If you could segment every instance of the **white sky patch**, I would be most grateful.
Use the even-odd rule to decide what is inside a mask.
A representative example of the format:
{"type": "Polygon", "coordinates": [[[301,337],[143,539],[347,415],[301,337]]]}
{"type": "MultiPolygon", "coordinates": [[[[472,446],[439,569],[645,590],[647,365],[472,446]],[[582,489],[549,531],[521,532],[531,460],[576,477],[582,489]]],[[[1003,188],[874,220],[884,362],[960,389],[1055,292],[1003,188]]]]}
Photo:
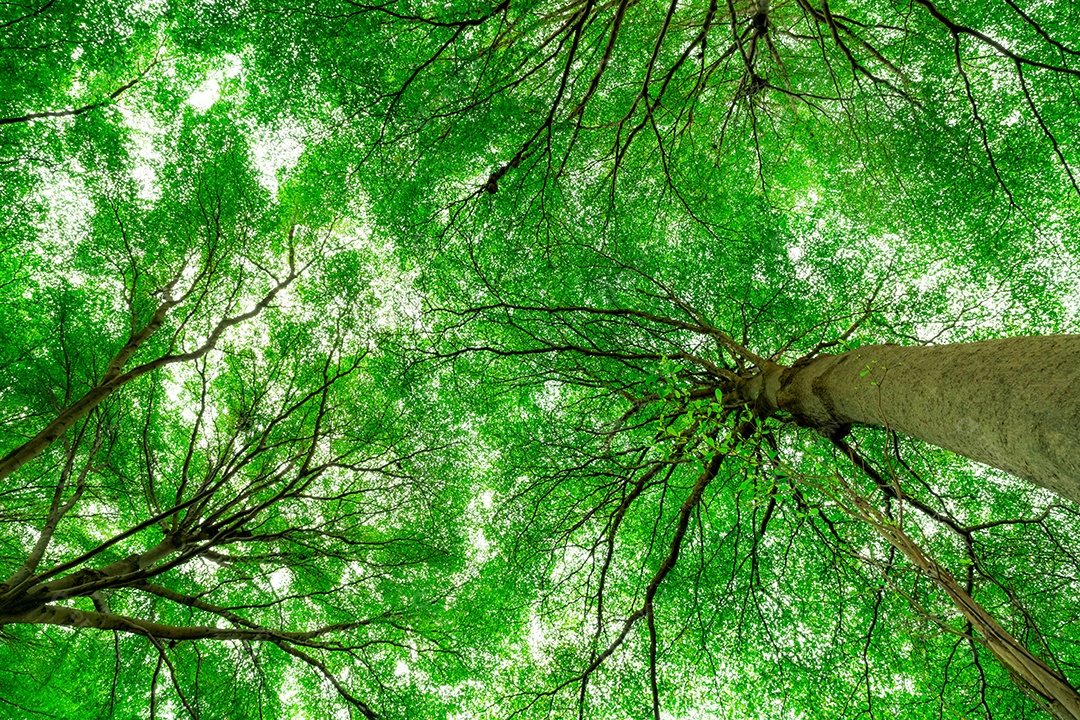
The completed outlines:
{"type": "MultiPolygon", "coordinates": [[[[483,490],[475,495],[465,510],[463,519],[466,524],[469,541],[465,567],[454,576],[451,582],[455,586],[462,585],[471,578],[476,577],[481,569],[497,552],[491,545],[485,534],[484,525],[490,522],[494,505],[494,490],[483,490]]],[[[447,600],[448,606],[453,604],[455,598],[452,594],[447,600]]]]}
{"type": "Polygon", "coordinates": [[[296,718],[303,718],[307,716],[299,710],[297,699],[300,694],[300,687],[297,678],[297,671],[295,666],[286,668],[284,681],[281,685],[278,694],[279,699],[284,707],[293,709],[297,711],[296,718]]]}
{"type": "Polygon", "coordinates": [[[556,585],[560,584],[575,576],[589,562],[593,556],[590,550],[580,547],[568,546],[563,551],[562,556],[557,562],[553,563],[550,574],[551,582],[556,585]]]}
{"type": "Polygon", "coordinates": [[[795,275],[799,280],[808,281],[813,277],[814,269],[809,263],[800,262],[806,253],[801,243],[791,245],[787,251],[788,258],[794,266],[794,271],[795,275]]]}
{"type": "Polygon", "coordinates": [[[293,125],[284,125],[273,128],[261,128],[252,133],[250,148],[254,163],[259,170],[259,181],[272,195],[276,195],[279,185],[279,177],[295,166],[305,148],[302,140],[303,134],[300,127],[293,125]]]}
{"type": "Polygon", "coordinates": [[[283,567],[277,570],[269,576],[269,581],[272,588],[276,591],[282,591],[287,589],[292,583],[292,574],[288,569],[283,567]]]}
{"type": "Polygon", "coordinates": [[[111,538],[121,530],[107,523],[104,519],[112,517],[112,510],[98,502],[88,502],[82,504],[77,510],[94,519],[81,525],[82,529],[90,536],[98,542],[103,542],[111,538]]]}
{"type": "Polygon", "coordinates": [[[1048,278],[1053,285],[1062,288],[1073,288],[1071,292],[1067,290],[1060,295],[1061,305],[1066,314],[1065,322],[1066,332],[1077,332],[1080,327],[1080,258],[1070,252],[1060,235],[1049,238],[1049,246],[1045,252],[1037,254],[1035,264],[1048,278]]]}
{"type": "Polygon", "coordinates": [[[147,165],[135,166],[131,172],[132,178],[140,185],[140,189],[138,193],[138,198],[151,202],[159,199],[161,195],[160,188],[157,182],[157,174],[153,168],[147,165]]]}
{"type": "Polygon", "coordinates": [[[562,397],[564,388],[562,384],[551,380],[545,382],[536,397],[536,402],[538,406],[546,412],[551,412],[558,408],[559,402],[562,397]]]}
{"type": "Polygon", "coordinates": [[[167,0],[139,0],[130,7],[130,13],[138,18],[149,19],[162,15],[165,11],[168,5],[167,0]]]}
{"type": "MultiPolygon", "coordinates": [[[[93,204],[84,185],[78,177],[83,168],[73,161],[69,171],[44,169],[39,170],[43,182],[36,198],[48,209],[39,225],[36,246],[39,252],[54,263],[67,264],[70,254],[90,231],[89,219],[93,210],[93,204]]],[[[75,285],[80,284],[82,279],[65,267],[64,278],[75,285]]]]}
{"type": "Polygon", "coordinates": [[[470,542],[473,549],[473,557],[469,560],[480,565],[484,564],[491,556],[490,544],[485,535],[483,528],[477,528],[469,532],[470,542]]]}
{"type": "Polygon", "coordinates": [[[419,269],[405,272],[397,271],[384,265],[383,273],[371,283],[371,289],[378,301],[375,316],[376,327],[380,329],[391,329],[408,326],[414,327],[420,321],[422,308],[421,295],[415,288],[415,280],[419,273],[419,269]]]}
{"type": "Polygon", "coordinates": [[[188,103],[201,112],[209,109],[220,97],[220,80],[211,76],[195,91],[188,97],[188,103]]]}
{"type": "Polygon", "coordinates": [[[542,667],[550,663],[550,658],[547,649],[550,634],[549,629],[540,615],[534,612],[530,619],[527,641],[528,648],[533,661],[542,667]]]}
{"type": "MultiPolygon", "coordinates": [[[[40,536],[41,530],[35,526],[22,523],[9,523],[8,528],[14,528],[15,533],[27,548],[32,548],[40,536]]],[[[52,545],[55,549],[56,543],[54,539],[52,545]]]]}
{"type": "Polygon", "coordinates": [[[472,552],[469,554],[467,574],[478,572],[480,567],[488,561],[494,554],[489,541],[486,537],[483,525],[489,520],[494,503],[494,491],[489,489],[477,493],[467,507],[465,513],[466,520],[471,526],[468,532],[472,552]]]}
{"type": "Polygon", "coordinates": [[[139,185],[138,198],[148,202],[153,202],[161,198],[161,187],[158,181],[158,170],[164,160],[157,147],[167,132],[159,126],[151,114],[144,112],[125,103],[121,103],[119,107],[129,131],[130,144],[128,150],[136,162],[131,171],[131,176],[139,185]]]}
{"type": "MultiPolygon", "coordinates": [[[[198,398],[198,378],[192,366],[181,364],[174,364],[169,369],[169,374],[163,385],[166,396],[177,414],[189,425],[193,425],[198,417],[200,406],[198,398]]],[[[216,407],[208,402],[206,407],[203,411],[203,428],[214,427],[218,411],[216,407]]]]}
{"type": "Polygon", "coordinates": [[[820,195],[815,188],[810,188],[806,193],[805,198],[795,201],[793,209],[796,213],[804,212],[808,209],[816,206],[820,199],[820,195]]]}
{"type": "Polygon", "coordinates": [[[224,56],[225,66],[209,73],[206,80],[188,97],[188,103],[201,112],[208,110],[220,97],[221,91],[221,84],[224,79],[233,78],[239,75],[243,70],[242,62],[239,56],[228,54],[224,56]]]}

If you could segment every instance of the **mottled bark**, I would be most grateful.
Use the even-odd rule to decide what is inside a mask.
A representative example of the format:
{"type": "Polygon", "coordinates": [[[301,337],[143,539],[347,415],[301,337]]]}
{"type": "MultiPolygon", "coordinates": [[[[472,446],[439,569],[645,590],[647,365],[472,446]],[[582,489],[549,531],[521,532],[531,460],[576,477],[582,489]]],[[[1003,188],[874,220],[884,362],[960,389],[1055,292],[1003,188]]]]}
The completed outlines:
{"type": "Polygon", "coordinates": [[[982,342],[922,347],[883,345],[866,346],[837,355],[823,355],[788,368],[770,367],[759,377],[760,396],[772,409],[791,413],[801,422],[830,434],[850,424],[877,425],[933,444],[1010,473],[1080,503],[1080,334],[987,340],[982,342]]]}

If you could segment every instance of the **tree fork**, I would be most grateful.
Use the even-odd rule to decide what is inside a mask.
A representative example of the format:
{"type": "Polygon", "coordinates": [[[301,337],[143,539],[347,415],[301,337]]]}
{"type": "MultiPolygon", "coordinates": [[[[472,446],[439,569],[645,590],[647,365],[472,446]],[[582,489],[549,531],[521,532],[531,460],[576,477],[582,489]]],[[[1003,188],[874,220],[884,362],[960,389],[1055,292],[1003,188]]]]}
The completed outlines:
{"type": "MultiPolygon", "coordinates": [[[[162,327],[166,313],[191,293],[190,289],[179,299],[171,298],[171,290],[181,275],[165,286],[167,299],[159,305],[150,322],[139,333],[133,334],[111,361],[103,378],[72,405],[64,410],[34,437],[0,457],[0,482],[42,453],[71,428],[125,384],[167,365],[200,359],[214,348],[226,330],[258,315],[272,302],[279,292],[289,285],[298,275],[293,251],[290,250],[289,264],[290,273],[273,286],[251,310],[222,318],[199,347],[189,352],[166,354],[137,366],[126,372],[122,372],[123,368],[147,340],[162,327]]],[[[290,228],[289,239],[291,243],[295,229],[290,228]]]]}

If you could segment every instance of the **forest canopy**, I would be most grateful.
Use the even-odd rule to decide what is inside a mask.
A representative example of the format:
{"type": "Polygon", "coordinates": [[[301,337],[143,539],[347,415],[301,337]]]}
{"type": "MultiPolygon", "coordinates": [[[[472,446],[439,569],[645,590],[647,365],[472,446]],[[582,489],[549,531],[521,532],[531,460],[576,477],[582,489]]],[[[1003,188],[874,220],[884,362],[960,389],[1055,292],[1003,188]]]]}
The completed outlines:
{"type": "Polygon", "coordinates": [[[1024,1],[710,0],[339,0],[214,2],[21,0],[0,6],[0,718],[664,718],[1080,719],[1080,11],[1069,3],[1024,1]]]}

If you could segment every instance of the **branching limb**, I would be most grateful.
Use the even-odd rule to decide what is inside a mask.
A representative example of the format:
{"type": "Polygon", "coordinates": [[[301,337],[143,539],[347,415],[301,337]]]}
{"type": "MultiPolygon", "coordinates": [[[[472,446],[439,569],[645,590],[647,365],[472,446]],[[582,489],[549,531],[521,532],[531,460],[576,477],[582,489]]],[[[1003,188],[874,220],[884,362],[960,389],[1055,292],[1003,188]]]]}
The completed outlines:
{"type": "Polygon", "coordinates": [[[301,660],[317,670],[335,689],[344,699],[359,710],[363,716],[369,720],[377,720],[379,716],[367,705],[350,693],[342,684],[333,673],[329,671],[325,664],[316,658],[294,647],[287,642],[275,639],[274,644],[288,654],[301,660]]]}
{"type": "MultiPolygon", "coordinates": [[[[124,372],[123,368],[130,359],[162,326],[169,311],[183,300],[167,294],[147,324],[141,331],[132,336],[111,361],[104,377],[78,400],[63,411],[35,436],[11,451],[0,460],[0,481],[9,476],[28,462],[37,457],[80,420],[85,417],[121,387],[142,376],[169,365],[197,360],[212,351],[227,330],[255,317],[271,304],[278,294],[291,284],[299,273],[294,263],[287,276],[271,288],[249,311],[222,318],[199,346],[191,351],[182,353],[168,353],[124,372]]],[[[179,279],[179,273],[165,289],[168,294],[179,279]]]]}
{"type": "Polygon", "coordinates": [[[116,99],[126,91],[135,85],[154,67],[160,62],[160,56],[156,56],[151,62],[130,81],[116,89],[102,100],[79,107],[65,110],[36,112],[14,117],[0,118],[0,125],[28,122],[36,119],[70,117],[81,115],[101,107],[116,99]]]}

